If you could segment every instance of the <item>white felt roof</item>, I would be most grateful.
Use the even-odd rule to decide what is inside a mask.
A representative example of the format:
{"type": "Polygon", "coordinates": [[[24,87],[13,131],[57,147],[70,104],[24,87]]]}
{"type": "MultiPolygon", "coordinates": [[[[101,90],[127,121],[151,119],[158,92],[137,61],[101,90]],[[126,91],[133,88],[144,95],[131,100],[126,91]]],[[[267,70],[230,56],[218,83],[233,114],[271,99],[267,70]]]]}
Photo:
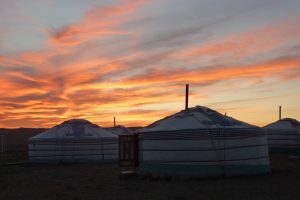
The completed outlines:
{"type": "Polygon", "coordinates": [[[86,120],[80,119],[73,119],[64,122],[39,134],[29,139],[35,140],[33,139],[46,139],[55,138],[59,139],[66,138],[117,138],[117,136],[111,132],[107,131],[99,126],[90,122],[86,120]]]}
{"type": "Polygon", "coordinates": [[[243,122],[242,122],[230,117],[224,115],[216,111],[206,107],[200,106],[195,106],[197,107],[190,108],[186,110],[183,110],[177,113],[157,121],[144,128],[137,130],[141,133],[145,132],[166,131],[184,130],[197,129],[203,129],[222,128],[226,127],[227,128],[252,128],[257,127],[243,122]]]}
{"type": "Polygon", "coordinates": [[[300,122],[295,119],[289,118],[284,118],[286,119],[282,119],[268,125],[263,128],[268,129],[293,129],[297,128],[295,129],[300,129],[300,122]]]}
{"type": "Polygon", "coordinates": [[[133,131],[121,125],[120,125],[113,127],[105,129],[117,135],[129,135],[133,134],[133,131]]]}

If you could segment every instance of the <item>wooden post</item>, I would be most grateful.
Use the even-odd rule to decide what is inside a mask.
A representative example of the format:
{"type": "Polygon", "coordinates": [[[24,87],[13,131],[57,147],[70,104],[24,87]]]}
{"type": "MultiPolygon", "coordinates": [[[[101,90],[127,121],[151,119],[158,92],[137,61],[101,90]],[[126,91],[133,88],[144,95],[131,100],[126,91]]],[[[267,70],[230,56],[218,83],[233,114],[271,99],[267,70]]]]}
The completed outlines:
{"type": "Polygon", "coordinates": [[[282,118],[282,115],[281,106],[279,106],[279,120],[283,119],[282,118]]]}
{"type": "Polygon", "coordinates": [[[188,100],[189,96],[189,84],[186,84],[186,92],[185,105],[185,110],[189,109],[188,108],[188,104],[189,98],[188,100]]]}
{"type": "Polygon", "coordinates": [[[116,125],[116,120],[114,115],[114,128],[116,125]]]}

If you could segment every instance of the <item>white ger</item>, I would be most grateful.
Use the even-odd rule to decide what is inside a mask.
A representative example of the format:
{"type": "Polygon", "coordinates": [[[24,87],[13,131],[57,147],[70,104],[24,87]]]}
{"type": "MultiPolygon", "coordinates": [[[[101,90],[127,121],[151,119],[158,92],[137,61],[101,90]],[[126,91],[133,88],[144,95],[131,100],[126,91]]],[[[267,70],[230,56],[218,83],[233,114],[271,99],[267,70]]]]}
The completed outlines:
{"type": "Polygon", "coordinates": [[[121,125],[116,125],[118,126],[107,128],[106,129],[106,130],[119,136],[120,135],[133,135],[134,133],[133,131],[121,125]]]}
{"type": "Polygon", "coordinates": [[[228,176],[256,174],[269,172],[270,168],[267,143],[266,137],[262,129],[221,114],[211,109],[201,106],[197,106],[179,112],[158,121],[142,129],[138,130],[139,138],[139,156],[140,154],[139,172],[146,174],[170,175],[207,177],[208,176],[228,176]]]}
{"type": "Polygon", "coordinates": [[[279,120],[264,127],[264,128],[266,132],[268,141],[269,149],[270,152],[295,153],[299,153],[300,151],[300,122],[295,119],[289,118],[286,118],[279,120]]]}
{"type": "Polygon", "coordinates": [[[29,139],[29,162],[64,162],[68,163],[87,162],[103,162],[116,161],[118,158],[118,136],[110,132],[105,130],[99,126],[83,119],[71,119],[73,120],[66,121],[29,139]]]}

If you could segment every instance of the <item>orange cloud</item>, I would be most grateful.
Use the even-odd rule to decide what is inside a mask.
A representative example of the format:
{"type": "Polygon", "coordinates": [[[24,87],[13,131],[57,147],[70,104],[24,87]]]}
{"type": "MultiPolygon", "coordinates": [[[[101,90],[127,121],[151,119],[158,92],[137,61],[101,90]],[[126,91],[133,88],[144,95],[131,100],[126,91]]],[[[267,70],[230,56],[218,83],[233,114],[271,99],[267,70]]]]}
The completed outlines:
{"type": "Polygon", "coordinates": [[[167,82],[180,83],[184,83],[188,82],[196,84],[208,84],[211,82],[226,80],[230,79],[245,78],[250,78],[273,77],[283,77],[288,70],[298,69],[300,64],[300,60],[298,56],[294,57],[284,57],[266,62],[261,63],[252,65],[238,66],[231,66],[209,67],[203,69],[199,68],[193,70],[189,70],[185,68],[166,69],[158,69],[150,71],[144,74],[135,76],[125,80],[121,81],[121,84],[130,85],[132,86],[144,84],[155,84],[167,82]]]}
{"type": "MultiPolygon", "coordinates": [[[[283,56],[277,59],[266,61],[257,61],[250,64],[240,64],[230,57],[218,66],[195,64],[196,58],[209,57],[215,57],[219,59],[232,55],[241,58],[245,58],[280,47],[298,38],[300,32],[295,19],[280,23],[280,28],[273,26],[262,27],[257,29],[233,34],[205,44],[198,48],[192,48],[186,44],[179,53],[172,49],[157,49],[150,53],[145,49],[139,49],[139,40],[134,36],[138,33],[124,30],[120,27],[128,20],[127,15],[132,14],[148,1],[144,0],[125,0],[108,7],[97,7],[87,12],[79,22],[52,32],[48,39],[49,45],[45,50],[37,52],[24,52],[19,54],[0,56],[0,111],[1,125],[9,127],[27,126],[34,127],[49,127],[70,118],[85,118],[101,125],[108,126],[112,124],[112,117],[116,115],[121,123],[129,126],[144,125],[179,110],[177,104],[184,99],[182,85],[188,82],[192,84],[195,88],[222,83],[228,80],[245,79],[255,80],[269,78],[279,81],[287,81],[300,77],[300,61],[299,56],[283,56]],[[103,37],[120,36],[133,36],[133,42],[116,49],[117,53],[108,51],[106,46],[96,42],[103,37]],[[236,64],[229,64],[225,61],[235,62],[236,64]],[[192,64],[181,60],[193,61],[192,64]]],[[[187,35],[198,33],[203,27],[188,27],[185,31],[168,33],[157,38],[151,38],[141,45],[155,47],[166,40],[171,41],[166,44],[176,43],[187,35]]],[[[205,98],[203,94],[195,92],[190,95],[198,101],[205,98]]]]}
{"type": "MultiPolygon", "coordinates": [[[[99,82],[94,80],[112,71],[118,72],[120,66],[112,66],[102,72],[101,70],[90,73],[85,72],[84,67],[70,70],[65,69],[60,72],[63,74],[49,73],[35,76],[17,71],[8,71],[5,76],[1,76],[1,82],[7,83],[0,86],[2,93],[2,98],[0,98],[0,110],[2,113],[1,118],[7,126],[25,126],[48,127],[67,119],[76,117],[81,118],[86,118],[98,122],[105,127],[110,125],[112,116],[117,115],[125,125],[145,125],[172,111],[170,110],[151,112],[148,115],[146,110],[144,116],[139,112],[123,112],[129,108],[141,108],[146,105],[151,105],[165,103],[177,102],[182,99],[182,84],[188,82],[194,85],[208,85],[224,81],[224,80],[246,78],[254,79],[268,77],[276,77],[280,80],[288,80],[291,71],[299,69],[300,61],[299,57],[283,57],[278,59],[251,65],[239,66],[224,66],[200,69],[172,68],[168,69],[158,68],[141,75],[131,76],[127,78],[108,82],[104,79],[99,82]],[[6,91],[14,91],[9,93],[6,91]]],[[[297,74],[293,74],[294,79],[297,74]]]]}

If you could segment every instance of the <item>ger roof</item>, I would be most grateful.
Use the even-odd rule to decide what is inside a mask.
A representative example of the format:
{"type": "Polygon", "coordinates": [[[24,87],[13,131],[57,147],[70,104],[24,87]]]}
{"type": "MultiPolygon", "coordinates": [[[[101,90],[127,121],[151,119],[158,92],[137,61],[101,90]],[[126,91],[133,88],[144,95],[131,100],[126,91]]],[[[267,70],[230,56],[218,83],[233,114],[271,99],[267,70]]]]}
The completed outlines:
{"type": "Polygon", "coordinates": [[[105,130],[99,126],[88,121],[83,119],[71,119],[49,129],[31,138],[30,139],[30,140],[39,139],[46,139],[55,138],[59,139],[66,138],[78,138],[76,139],[85,138],[116,138],[117,136],[105,130]]]}
{"type": "Polygon", "coordinates": [[[133,131],[121,125],[117,125],[119,126],[112,127],[105,129],[117,135],[129,135],[133,134],[133,131]]]}
{"type": "Polygon", "coordinates": [[[139,133],[147,132],[166,131],[184,130],[201,129],[225,128],[255,128],[257,127],[246,123],[224,115],[216,111],[206,107],[200,106],[189,108],[187,110],[183,110],[179,112],[157,121],[144,128],[138,130],[139,133]]]}
{"type": "Polygon", "coordinates": [[[295,119],[289,118],[286,118],[279,120],[268,125],[263,128],[270,129],[293,129],[295,128],[300,129],[300,122],[295,119]]]}

